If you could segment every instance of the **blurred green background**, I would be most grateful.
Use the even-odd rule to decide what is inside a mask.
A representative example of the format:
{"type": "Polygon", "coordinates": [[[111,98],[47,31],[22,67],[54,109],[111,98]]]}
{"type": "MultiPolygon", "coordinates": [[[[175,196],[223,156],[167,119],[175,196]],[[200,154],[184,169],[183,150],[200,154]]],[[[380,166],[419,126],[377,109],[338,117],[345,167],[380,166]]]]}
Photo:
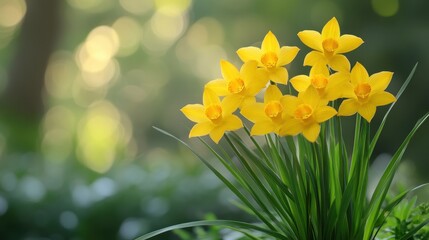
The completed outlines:
{"type": "MultiPolygon", "coordinates": [[[[388,159],[414,124],[429,108],[429,67],[429,28],[428,1],[371,0],[359,1],[321,0],[216,0],[12,0],[0,0],[0,239],[131,239],[148,231],[180,222],[202,219],[207,212],[214,212],[219,218],[236,219],[249,219],[229,202],[233,197],[207,169],[175,141],[154,130],[152,125],[164,129],[185,140],[192,124],[178,110],[187,103],[200,103],[203,84],[220,76],[219,59],[241,64],[235,52],[238,48],[251,45],[258,46],[269,29],[275,33],[281,45],[297,46],[302,50],[289,68],[291,76],[303,73],[309,69],[302,67],[303,58],[309,49],[299,42],[296,32],[307,29],[320,31],[324,24],[335,15],[339,21],[342,32],[357,35],[366,42],[348,56],[352,64],[359,60],[371,74],[383,70],[395,72],[389,91],[396,93],[416,62],[420,62],[414,79],[394,109],[377,146],[374,167],[371,171],[376,179],[388,159]]],[[[428,143],[429,125],[425,124],[416,135],[405,156],[406,160],[400,170],[401,176],[397,181],[406,186],[414,186],[428,181],[428,143]]],[[[387,107],[380,109],[373,122],[376,126],[387,107]]],[[[176,239],[172,234],[158,239],[176,239]]],[[[424,199],[429,194],[425,191],[418,194],[424,199]]]]}

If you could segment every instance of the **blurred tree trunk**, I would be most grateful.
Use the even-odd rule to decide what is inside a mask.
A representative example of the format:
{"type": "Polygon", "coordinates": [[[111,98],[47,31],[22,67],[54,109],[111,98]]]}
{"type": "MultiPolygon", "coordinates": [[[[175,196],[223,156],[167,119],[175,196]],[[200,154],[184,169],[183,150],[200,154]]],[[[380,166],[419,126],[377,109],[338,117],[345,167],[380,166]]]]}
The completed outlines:
{"type": "Polygon", "coordinates": [[[60,22],[60,5],[62,1],[56,0],[27,0],[27,12],[22,24],[20,33],[18,37],[14,56],[9,67],[8,78],[8,84],[3,95],[0,100],[4,117],[9,119],[10,126],[7,126],[9,132],[8,137],[17,138],[23,137],[25,139],[16,139],[19,146],[19,140],[32,142],[29,150],[33,150],[38,138],[37,133],[38,124],[44,113],[43,95],[44,83],[44,77],[49,58],[54,48],[57,39],[60,22]],[[25,128],[31,132],[22,133],[14,131],[24,131],[25,128]],[[37,128],[32,130],[27,128],[37,128]],[[27,136],[19,136],[23,134],[27,136]]]}

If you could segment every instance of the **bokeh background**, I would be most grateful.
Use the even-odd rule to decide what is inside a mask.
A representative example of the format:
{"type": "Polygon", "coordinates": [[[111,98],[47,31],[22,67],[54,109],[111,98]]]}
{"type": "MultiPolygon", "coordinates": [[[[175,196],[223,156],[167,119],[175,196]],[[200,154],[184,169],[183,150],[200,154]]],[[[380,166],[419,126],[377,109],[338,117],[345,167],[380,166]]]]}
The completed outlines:
{"type": "MultiPolygon", "coordinates": [[[[396,93],[416,62],[420,62],[414,79],[394,109],[377,146],[372,173],[375,178],[419,117],[429,110],[429,50],[428,46],[429,28],[428,1],[371,0],[357,1],[325,0],[215,0],[0,0],[0,239],[130,239],[152,230],[180,222],[203,219],[206,213],[213,212],[218,218],[237,219],[250,219],[229,202],[234,197],[192,154],[173,140],[154,130],[153,126],[164,129],[185,140],[192,124],[178,110],[187,103],[200,103],[203,84],[220,76],[219,59],[226,59],[238,65],[240,61],[235,52],[238,48],[251,45],[258,46],[268,30],[273,31],[282,45],[297,46],[302,50],[289,68],[290,75],[301,74],[309,69],[301,66],[307,49],[295,34],[304,29],[320,30],[333,15],[339,20],[342,31],[362,37],[366,43],[348,56],[352,63],[359,61],[372,73],[384,70],[395,72],[389,91],[396,93]]],[[[428,181],[428,144],[429,124],[425,124],[412,141],[400,170],[399,187],[414,186],[428,181]]],[[[373,121],[376,126],[386,108],[382,108],[373,121]]],[[[428,199],[427,189],[418,192],[420,199],[428,199]]],[[[173,235],[165,235],[159,239],[178,239],[173,235]]]]}

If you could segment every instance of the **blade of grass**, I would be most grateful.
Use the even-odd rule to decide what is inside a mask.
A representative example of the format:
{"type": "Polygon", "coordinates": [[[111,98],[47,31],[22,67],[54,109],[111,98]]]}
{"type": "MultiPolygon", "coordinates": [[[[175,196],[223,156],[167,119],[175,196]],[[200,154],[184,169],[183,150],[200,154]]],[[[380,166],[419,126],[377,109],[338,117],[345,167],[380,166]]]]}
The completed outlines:
{"type": "Polygon", "coordinates": [[[196,221],[187,223],[179,224],[171,226],[151,232],[137,238],[134,240],[145,240],[176,229],[180,229],[193,227],[204,226],[221,226],[242,232],[241,229],[258,231],[264,233],[277,239],[287,240],[288,238],[280,233],[263,228],[256,225],[238,221],[226,220],[204,220],[200,221],[196,221]]]}
{"type": "Polygon", "coordinates": [[[416,63],[408,76],[405,81],[396,95],[396,101],[391,104],[388,110],[384,116],[381,123],[380,124],[378,129],[373,138],[371,142],[369,151],[369,155],[371,155],[374,149],[380,135],[383,129],[388,116],[393,107],[407,87],[411,80],[415,72],[418,65],[418,63],[416,63]]]}
{"type": "Polygon", "coordinates": [[[376,188],[369,204],[368,213],[367,212],[366,222],[364,226],[364,239],[369,239],[373,233],[375,224],[381,208],[383,202],[389,189],[395,173],[398,167],[404,153],[408,145],[415,133],[426,120],[429,116],[429,112],[417,121],[417,122],[393,156],[376,187],[376,188]]]}

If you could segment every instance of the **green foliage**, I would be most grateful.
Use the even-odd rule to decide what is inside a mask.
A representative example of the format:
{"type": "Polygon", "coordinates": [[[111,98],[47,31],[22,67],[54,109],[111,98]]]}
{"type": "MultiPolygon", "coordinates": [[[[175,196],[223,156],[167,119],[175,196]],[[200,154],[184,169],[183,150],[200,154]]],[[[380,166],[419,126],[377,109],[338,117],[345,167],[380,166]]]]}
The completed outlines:
{"type": "Polygon", "coordinates": [[[416,206],[417,198],[416,196],[410,200],[405,200],[398,204],[398,205],[388,217],[387,216],[386,222],[383,226],[379,236],[380,239],[393,239],[397,240],[402,239],[418,240],[422,240],[429,239],[429,228],[428,224],[429,214],[429,203],[422,203],[416,206]]]}

